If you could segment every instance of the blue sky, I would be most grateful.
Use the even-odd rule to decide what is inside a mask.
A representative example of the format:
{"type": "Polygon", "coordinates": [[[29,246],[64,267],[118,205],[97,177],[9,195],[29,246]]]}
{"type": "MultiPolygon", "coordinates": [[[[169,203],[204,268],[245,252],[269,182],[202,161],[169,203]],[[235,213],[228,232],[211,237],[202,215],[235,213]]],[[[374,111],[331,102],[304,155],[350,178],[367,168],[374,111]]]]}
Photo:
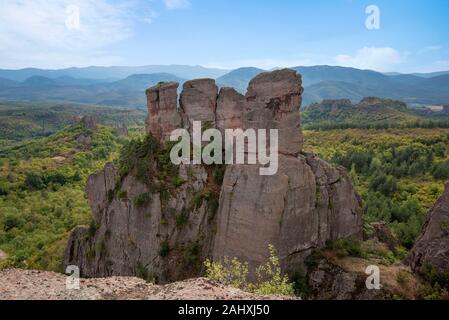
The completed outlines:
{"type": "Polygon", "coordinates": [[[357,0],[135,0],[127,1],[103,0],[0,0],[0,68],[17,68],[28,67],[57,68],[74,66],[105,65],[187,64],[226,68],[234,68],[244,66],[254,66],[265,68],[323,64],[350,66],[382,71],[421,72],[449,70],[449,0],[373,0],[369,1],[357,0]],[[380,11],[380,30],[368,30],[364,24],[368,16],[365,12],[367,5],[376,5],[380,11]]]}

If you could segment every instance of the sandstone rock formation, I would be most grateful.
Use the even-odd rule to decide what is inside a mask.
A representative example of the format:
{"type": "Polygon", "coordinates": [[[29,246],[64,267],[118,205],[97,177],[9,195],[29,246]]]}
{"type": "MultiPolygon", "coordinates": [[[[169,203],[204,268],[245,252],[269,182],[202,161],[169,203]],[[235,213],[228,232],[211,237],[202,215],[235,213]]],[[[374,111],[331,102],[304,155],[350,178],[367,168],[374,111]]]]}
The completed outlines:
{"type": "Polygon", "coordinates": [[[435,271],[438,273],[449,273],[449,183],[446,184],[444,193],[434,206],[429,212],[421,235],[415,243],[410,254],[410,262],[412,269],[416,272],[421,272],[425,268],[431,267],[435,271]]]}
{"type": "Polygon", "coordinates": [[[85,115],[87,116],[82,117],[81,122],[85,127],[86,129],[93,130],[96,128],[97,124],[97,122],[94,116],[89,115],[85,115]]]}
{"type": "MultiPolygon", "coordinates": [[[[179,183],[169,186],[154,172],[144,182],[141,175],[148,176],[148,171],[120,176],[115,168],[109,163],[102,172],[90,176],[86,189],[93,216],[93,223],[90,228],[82,227],[74,230],[68,243],[64,264],[80,265],[82,275],[92,277],[119,275],[135,275],[167,282],[200,275],[204,259],[208,257],[219,260],[227,256],[249,262],[251,270],[265,262],[269,255],[268,245],[272,244],[276,247],[284,271],[292,273],[314,249],[322,248],[327,240],[361,235],[361,211],[360,201],[344,169],[333,167],[315,156],[302,151],[302,134],[300,129],[301,79],[293,70],[286,69],[260,74],[249,83],[248,93],[244,96],[229,88],[223,88],[218,92],[214,81],[209,78],[185,82],[178,107],[177,83],[163,83],[147,90],[148,104],[147,130],[163,144],[173,129],[180,127],[189,128],[193,121],[201,121],[220,130],[227,128],[279,129],[279,170],[274,176],[259,175],[259,165],[202,166],[182,165],[175,168],[179,183]],[[142,204],[135,200],[146,199],[142,204]]],[[[158,165],[157,160],[150,168],[158,165]]]]}
{"type": "Polygon", "coordinates": [[[177,110],[177,91],[179,84],[174,82],[170,82],[168,83],[161,83],[151,88],[146,91],[148,108],[147,128],[147,132],[152,134],[157,138],[167,140],[172,130],[181,127],[181,118],[177,110]]]}

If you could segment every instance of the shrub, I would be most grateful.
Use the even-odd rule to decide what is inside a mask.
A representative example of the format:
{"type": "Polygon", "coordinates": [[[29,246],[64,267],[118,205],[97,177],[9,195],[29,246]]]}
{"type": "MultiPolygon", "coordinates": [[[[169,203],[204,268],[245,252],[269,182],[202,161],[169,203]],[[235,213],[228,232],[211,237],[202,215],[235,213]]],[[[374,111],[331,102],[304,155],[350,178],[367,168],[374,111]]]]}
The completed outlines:
{"type": "Polygon", "coordinates": [[[213,262],[208,259],[204,263],[206,270],[206,277],[210,279],[221,283],[227,285],[244,290],[248,288],[248,284],[247,279],[249,272],[248,263],[244,263],[240,262],[237,258],[233,258],[231,261],[228,257],[224,257],[223,263],[217,262],[213,262]]]}
{"type": "Polygon", "coordinates": [[[159,255],[164,258],[168,256],[170,252],[170,250],[169,246],[168,241],[163,241],[161,244],[159,252],[159,255]]]}
{"type": "Polygon", "coordinates": [[[128,191],[122,190],[124,191],[120,191],[118,194],[118,198],[122,200],[127,200],[128,197],[127,192],[128,191]]]}
{"type": "Polygon", "coordinates": [[[33,189],[40,190],[46,188],[46,185],[42,176],[36,173],[27,173],[25,179],[25,184],[29,189],[33,189]]]}
{"type": "Polygon", "coordinates": [[[179,227],[186,225],[188,221],[188,215],[184,211],[176,215],[176,225],[179,227]]]}
{"type": "Polygon", "coordinates": [[[296,296],[300,296],[302,297],[307,296],[310,292],[310,286],[309,288],[307,273],[302,270],[298,270],[294,275],[292,279],[293,283],[294,292],[296,296]]]}
{"type": "Polygon", "coordinates": [[[407,287],[408,283],[410,279],[409,280],[409,275],[406,271],[402,270],[399,270],[396,276],[396,280],[399,285],[404,288],[407,287]]]}
{"type": "Polygon", "coordinates": [[[292,283],[290,283],[288,278],[286,275],[282,275],[278,256],[273,245],[269,245],[270,256],[268,260],[265,265],[259,266],[256,270],[257,284],[254,291],[258,294],[265,295],[272,295],[276,294],[285,295],[294,295],[294,288],[292,283]]]}
{"type": "Polygon", "coordinates": [[[270,257],[266,263],[256,268],[256,280],[253,284],[248,282],[248,276],[249,272],[248,263],[244,263],[235,258],[231,260],[227,257],[224,258],[222,263],[218,262],[213,262],[207,259],[204,264],[206,269],[206,277],[224,284],[262,295],[288,295],[293,296],[295,292],[293,283],[290,283],[288,277],[282,274],[279,261],[273,245],[269,245],[270,257]]]}
{"type": "Polygon", "coordinates": [[[361,258],[366,257],[366,252],[363,251],[362,246],[362,242],[356,239],[352,238],[345,239],[341,239],[333,241],[327,241],[326,244],[327,248],[336,251],[337,255],[341,257],[349,256],[353,257],[357,257],[361,258]]]}
{"type": "Polygon", "coordinates": [[[133,200],[134,205],[138,208],[140,208],[144,206],[150,202],[150,197],[149,193],[142,193],[135,197],[133,200]]]}
{"type": "Polygon", "coordinates": [[[446,162],[442,162],[436,165],[433,170],[433,176],[435,179],[444,180],[449,179],[449,161],[444,161],[446,162]]]}
{"type": "Polygon", "coordinates": [[[185,182],[185,180],[183,178],[179,177],[176,178],[174,183],[176,187],[178,187],[182,186],[185,182]]]}

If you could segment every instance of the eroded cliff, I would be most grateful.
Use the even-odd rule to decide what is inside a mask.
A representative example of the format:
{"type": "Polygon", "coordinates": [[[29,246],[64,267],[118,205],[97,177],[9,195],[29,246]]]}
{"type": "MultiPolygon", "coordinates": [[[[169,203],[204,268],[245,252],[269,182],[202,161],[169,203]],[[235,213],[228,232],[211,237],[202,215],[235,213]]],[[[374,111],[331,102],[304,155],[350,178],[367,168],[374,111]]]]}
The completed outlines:
{"type": "Polygon", "coordinates": [[[251,269],[267,260],[269,255],[268,244],[276,246],[284,272],[293,272],[314,249],[323,248],[326,241],[361,235],[362,212],[359,199],[344,169],[333,167],[312,154],[303,153],[299,111],[302,91],[301,80],[294,70],[285,69],[260,74],[251,81],[245,97],[229,87],[219,90],[212,79],[201,79],[186,82],[178,102],[177,83],[162,83],[147,90],[148,105],[147,138],[122,157],[118,165],[109,164],[100,172],[90,176],[86,189],[94,220],[90,227],[79,227],[72,232],[66,251],[64,265],[79,265],[83,276],[94,277],[117,275],[135,275],[167,282],[201,275],[203,260],[208,257],[219,260],[226,256],[248,261],[251,269]],[[169,162],[166,142],[172,130],[181,127],[190,129],[193,121],[200,121],[222,131],[229,128],[256,129],[279,129],[279,168],[274,176],[259,175],[259,165],[173,165],[169,162]]]}

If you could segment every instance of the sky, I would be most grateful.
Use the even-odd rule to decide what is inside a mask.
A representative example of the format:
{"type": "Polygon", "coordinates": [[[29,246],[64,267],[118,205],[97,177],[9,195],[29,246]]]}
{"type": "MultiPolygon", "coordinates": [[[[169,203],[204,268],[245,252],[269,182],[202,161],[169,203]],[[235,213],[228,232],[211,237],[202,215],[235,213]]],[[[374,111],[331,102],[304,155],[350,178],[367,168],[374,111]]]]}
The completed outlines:
{"type": "Polygon", "coordinates": [[[0,69],[16,69],[30,67],[53,69],[73,67],[120,65],[124,66],[181,64],[232,69],[245,66],[267,68],[318,65],[339,65],[386,72],[429,72],[449,70],[449,1],[444,0],[255,0],[5,0],[0,0],[0,69]]]}

